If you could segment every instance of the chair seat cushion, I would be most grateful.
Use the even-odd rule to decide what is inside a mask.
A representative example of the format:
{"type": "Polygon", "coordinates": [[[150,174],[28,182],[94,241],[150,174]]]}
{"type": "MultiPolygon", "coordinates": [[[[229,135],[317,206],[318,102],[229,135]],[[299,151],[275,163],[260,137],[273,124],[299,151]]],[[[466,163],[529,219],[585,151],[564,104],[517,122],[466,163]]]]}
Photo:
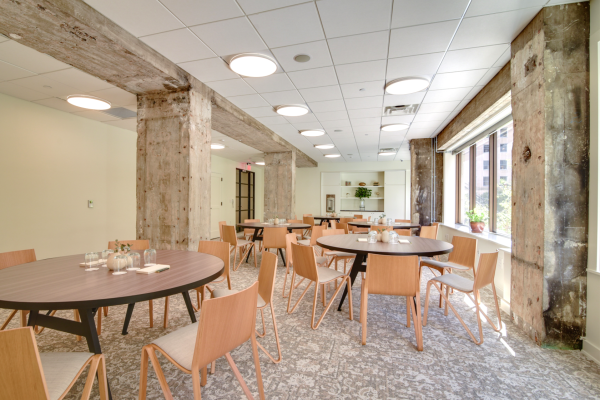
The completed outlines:
{"type": "Polygon", "coordinates": [[[328,261],[326,257],[318,256],[316,256],[316,263],[319,264],[323,264],[328,262],[326,261],[328,261]]]}
{"type": "MultiPolygon", "coordinates": [[[[232,289],[233,290],[225,289],[215,289],[212,293],[212,298],[215,298],[222,297],[236,293],[238,293],[238,290],[232,289]]],[[[264,307],[267,304],[265,300],[258,293],[257,303],[257,307],[260,308],[264,307]]]]}
{"type": "Polygon", "coordinates": [[[191,370],[194,351],[198,330],[198,322],[194,323],[178,329],[153,341],[152,343],[159,347],[175,361],[184,368],[188,370],[191,370]]]}
{"type": "Polygon", "coordinates": [[[455,289],[459,291],[469,293],[473,291],[473,282],[471,280],[455,274],[446,274],[439,276],[432,279],[434,281],[436,281],[455,289]]]}
{"type": "Polygon", "coordinates": [[[310,246],[310,240],[300,240],[299,239],[298,244],[306,246],[310,246]]]}
{"type": "Polygon", "coordinates": [[[357,254],[338,251],[334,251],[326,250],[325,253],[326,256],[346,257],[355,257],[356,255],[357,254]]]}
{"type": "Polygon", "coordinates": [[[334,279],[345,275],[344,273],[327,267],[318,267],[318,271],[319,283],[323,283],[328,282],[334,279]]]}
{"type": "Polygon", "coordinates": [[[467,267],[453,262],[444,262],[438,261],[431,259],[422,259],[421,262],[421,267],[425,266],[443,269],[448,268],[465,271],[471,269],[467,267]]]}
{"type": "Polygon", "coordinates": [[[47,385],[50,399],[55,400],[59,399],[69,386],[83,366],[94,354],[85,352],[51,352],[47,353],[40,353],[40,358],[44,375],[47,385]]]}
{"type": "Polygon", "coordinates": [[[254,242],[242,239],[238,239],[237,241],[237,245],[238,247],[245,246],[252,243],[254,242]]]}

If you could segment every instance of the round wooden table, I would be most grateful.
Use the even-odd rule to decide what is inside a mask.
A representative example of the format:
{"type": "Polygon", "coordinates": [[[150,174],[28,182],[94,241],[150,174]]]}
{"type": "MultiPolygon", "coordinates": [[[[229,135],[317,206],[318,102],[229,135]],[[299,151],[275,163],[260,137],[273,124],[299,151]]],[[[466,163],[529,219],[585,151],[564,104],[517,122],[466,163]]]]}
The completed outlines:
{"type": "Polygon", "coordinates": [[[342,217],[340,216],[332,217],[334,216],[313,216],[314,220],[319,220],[319,223],[316,225],[320,225],[323,221],[328,221],[334,220],[338,222],[339,222],[342,217]]]}
{"type": "MultiPolygon", "coordinates": [[[[380,242],[375,243],[359,242],[358,238],[364,239],[368,238],[366,234],[351,234],[346,235],[337,235],[325,236],[317,239],[317,244],[321,247],[330,250],[357,254],[350,272],[351,282],[353,284],[359,272],[366,272],[366,265],[363,265],[368,254],[396,255],[397,256],[431,256],[445,254],[452,252],[453,248],[452,244],[442,241],[417,237],[413,236],[407,237],[401,236],[399,240],[407,240],[411,243],[406,243],[392,244],[380,242]]],[[[347,294],[346,288],[343,293],[339,304],[338,311],[340,311],[347,294]]]]}
{"type": "MultiPolygon", "coordinates": [[[[377,227],[386,226],[390,226],[386,223],[382,224],[377,224],[371,221],[354,221],[347,224],[358,227],[368,228],[372,228],[376,229],[377,227]]],[[[419,228],[422,226],[419,224],[408,223],[400,222],[393,222],[393,229],[404,229],[419,228]]]]}
{"type": "MultiPolygon", "coordinates": [[[[296,229],[307,229],[311,227],[311,225],[302,223],[293,223],[277,224],[279,225],[257,222],[253,222],[251,223],[238,223],[237,226],[241,228],[254,229],[254,233],[252,238],[252,242],[263,240],[262,233],[265,228],[280,228],[285,227],[290,233],[296,229]]],[[[279,251],[284,263],[284,266],[286,264],[284,255],[281,248],[279,251]]],[[[249,253],[248,253],[246,260],[247,263],[250,255],[249,253]]]]}

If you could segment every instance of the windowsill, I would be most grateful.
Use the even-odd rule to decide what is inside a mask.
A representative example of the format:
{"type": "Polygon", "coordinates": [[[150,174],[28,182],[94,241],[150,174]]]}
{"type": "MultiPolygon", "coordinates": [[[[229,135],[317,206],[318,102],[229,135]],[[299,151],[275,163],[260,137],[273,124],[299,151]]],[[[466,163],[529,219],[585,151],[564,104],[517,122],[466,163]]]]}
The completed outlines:
{"type": "Polygon", "coordinates": [[[511,240],[509,237],[504,236],[493,233],[488,232],[476,233],[472,233],[469,227],[465,225],[457,224],[452,225],[444,224],[440,224],[451,229],[454,229],[475,238],[482,239],[494,242],[502,246],[510,249],[512,245],[511,240]]]}

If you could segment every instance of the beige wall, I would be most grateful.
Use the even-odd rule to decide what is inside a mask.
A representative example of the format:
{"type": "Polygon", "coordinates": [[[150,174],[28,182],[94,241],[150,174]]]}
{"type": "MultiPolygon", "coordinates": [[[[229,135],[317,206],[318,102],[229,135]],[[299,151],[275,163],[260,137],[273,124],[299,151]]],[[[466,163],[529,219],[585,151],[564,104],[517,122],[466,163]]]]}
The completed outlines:
{"type": "Polygon", "coordinates": [[[0,252],[34,248],[38,259],[105,249],[109,239],[131,239],[135,237],[135,197],[136,133],[0,94],[0,252]],[[87,200],[94,200],[94,208],[87,208],[87,200]]]}

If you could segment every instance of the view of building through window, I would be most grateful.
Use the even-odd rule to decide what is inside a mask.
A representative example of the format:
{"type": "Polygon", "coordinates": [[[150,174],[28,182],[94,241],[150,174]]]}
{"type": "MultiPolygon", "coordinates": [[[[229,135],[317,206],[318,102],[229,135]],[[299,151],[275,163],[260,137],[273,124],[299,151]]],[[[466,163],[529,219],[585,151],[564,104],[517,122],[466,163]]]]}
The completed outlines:
{"type": "Polygon", "coordinates": [[[486,214],[485,223],[485,230],[489,230],[490,198],[490,175],[489,166],[490,154],[489,149],[490,143],[489,136],[475,144],[476,163],[475,170],[475,179],[476,183],[475,188],[475,206],[479,212],[483,212],[486,214]]]}
{"type": "Polygon", "coordinates": [[[460,220],[464,224],[469,224],[469,221],[465,213],[470,209],[470,151],[471,150],[467,149],[461,153],[461,176],[460,183],[461,181],[460,194],[460,220]]]}
{"type": "Polygon", "coordinates": [[[498,167],[497,198],[496,231],[498,233],[509,235],[511,234],[511,206],[512,184],[512,158],[513,136],[513,124],[511,122],[499,130],[499,134],[497,140],[499,148],[498,157],[497,156],[499,168],[498,167]]]}

